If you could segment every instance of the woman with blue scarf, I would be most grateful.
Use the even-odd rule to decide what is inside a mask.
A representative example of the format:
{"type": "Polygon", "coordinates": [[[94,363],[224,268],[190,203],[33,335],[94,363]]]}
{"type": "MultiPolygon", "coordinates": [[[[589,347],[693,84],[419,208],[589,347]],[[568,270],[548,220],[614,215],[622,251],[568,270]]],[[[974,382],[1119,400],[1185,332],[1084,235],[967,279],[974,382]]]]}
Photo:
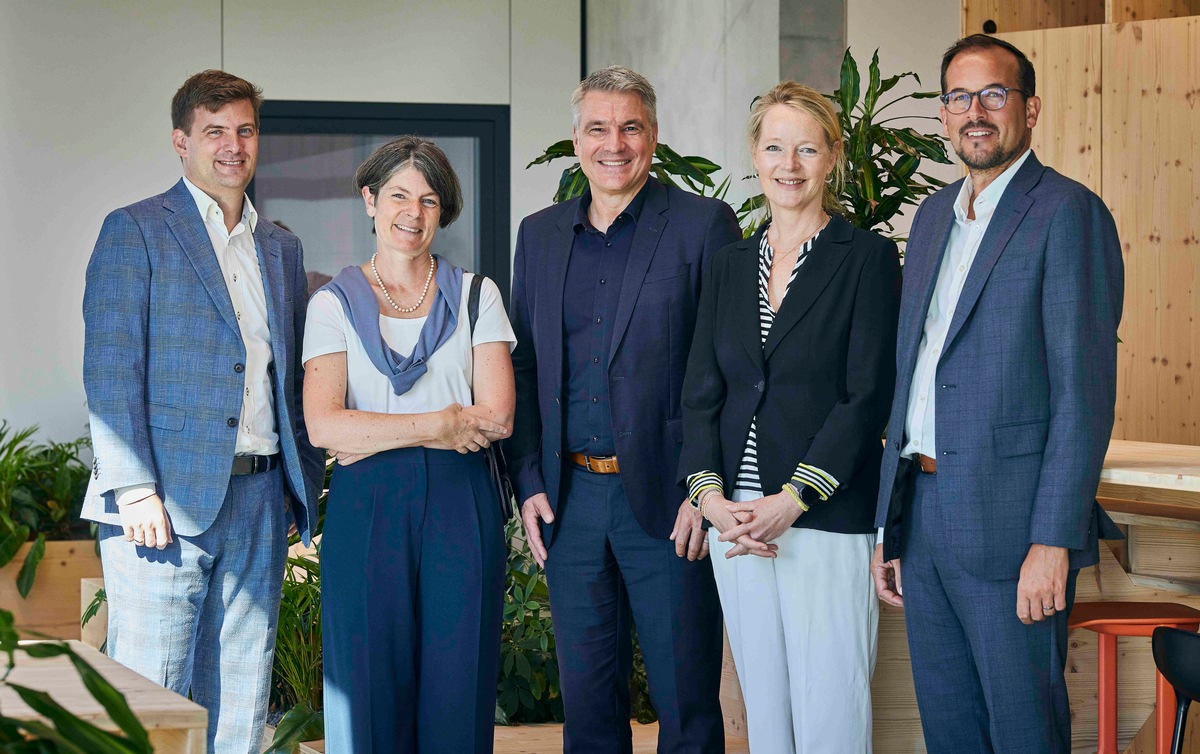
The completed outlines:
{"type": "Polygon", "coordinates": [[[405,135],[381,147],[359,167],[355,177],[377,240],[375,254],[363,266],[347,267],[310,299],[303,350],[305,415],[313,444],[330,449],[339,461],[331,486],[321,549],[326,750],[332,754],[368,752],[491,752],[506,553],[501,506],[481,449],[510,433],[515,399],[510,351],[516,342],[495,283],[484,278],[473,332],[467,313],[471,275],[429,251],[437,230],[453,222],[462,208],[460,184],[444,153],[430,141],[405,135]]]}

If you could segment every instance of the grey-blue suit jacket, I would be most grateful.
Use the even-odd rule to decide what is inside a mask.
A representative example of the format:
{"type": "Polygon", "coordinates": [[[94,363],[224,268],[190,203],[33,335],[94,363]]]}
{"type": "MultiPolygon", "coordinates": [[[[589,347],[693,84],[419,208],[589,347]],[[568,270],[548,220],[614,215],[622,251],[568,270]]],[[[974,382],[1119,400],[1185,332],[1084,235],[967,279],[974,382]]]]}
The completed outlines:
{"type": "MultiPolygon", "coordinates": [[[[1113,423],[1116,383],[1116,345],[1123,300],[1123,260],[1113,217],[1096,194],[1042,164],[1031,154],[1002,195],[964,284],[936,370],[937,493],[947,515],[945,544],[964,568],[981,578],[1016,578],[1031,543],[1069,547],[1073,569],[1096,563],[1098,558],[1097,539],[1121,535],[1094,499],[1113,423]]],[[[898,474],[910,389],[925,318],[954,219],[953,206],[961,185],[961,179],[926,199],[915,216],[907,248],[897,346],[897,380],[882,466],[876,525],[884,528],[884,558],[903,557],[904,474],[898,474]]]]}
{"type": "MultiPolygon", "coordinates": [[[[85,324],[84,378],[95,458],[82,518],[119,525],[113,490],[136,484],[155,484],[177,534],[190,537],[204,532],[215,521],[229,483],[243,399],[245,351],[226,283],[196,203],[181,179],[170,191],[115,211],[107,216],[88,266],[83,309],[85,324]]],[[[307,293],[300,240],[262,218],[253,233],[266,295],[272,354],[273,403],[287,489],[296,523],[306,541],[317,519],[316,498],[323,476],[323,455],[308,442],[301,407],[301,348],[307,293]]]]}

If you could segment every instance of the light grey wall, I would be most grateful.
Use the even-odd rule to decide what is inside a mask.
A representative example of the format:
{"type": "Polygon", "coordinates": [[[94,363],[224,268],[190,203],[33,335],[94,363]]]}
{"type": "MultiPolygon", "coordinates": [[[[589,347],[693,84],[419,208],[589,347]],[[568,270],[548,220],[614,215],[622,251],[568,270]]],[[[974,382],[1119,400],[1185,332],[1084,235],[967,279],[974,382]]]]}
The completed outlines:
{"type": "MultiPolygon", "coordinates": [[[[751,100],[779,81],[779,0],[592,0],[587,3],[587,54],[589,71],[614,63],[625,65],[645,75],[655,87],[658,97],[659,139],[681,154],[706,156],[722,166],[735,177],[728,199],[736,208],[746,197],[759,193],[757,182],[739,180],[752,172],[744,135],[751,100]]],[[[563,139],[571,133],[567,124],[563,139]]]]}
{"type": "Polygon", "coordinates": [[[808,85],[823,93],[831,93],[838,87],[840,64],[846,45],[846,0],[779,0],[780,66],[780,78],[793,80],[808,85]]]}
{"type": "Polygon", "coordinates": [[[580,4],[571,0],[481,0],[327,3],[310,0],[178,0],[168,3],[133,0],[0,0],[0,299],[0,417],[18,425],[41,424],[44,436],[65,440],[86,432],[86,407],[81,381],[83,328],[81,314],[84,270],[104,216],[111,210],[168,189],[180,176],[179,162],[170,145],[169,100],[186,76],[209,67],[224,67],[263,86],[268,99],[511,104],[512,233],[518,219],[548,204],[557,181],[551,171],[522,170],[541,147],[569,133],[569,95],[578,81],[580,53],[580,4]]]}

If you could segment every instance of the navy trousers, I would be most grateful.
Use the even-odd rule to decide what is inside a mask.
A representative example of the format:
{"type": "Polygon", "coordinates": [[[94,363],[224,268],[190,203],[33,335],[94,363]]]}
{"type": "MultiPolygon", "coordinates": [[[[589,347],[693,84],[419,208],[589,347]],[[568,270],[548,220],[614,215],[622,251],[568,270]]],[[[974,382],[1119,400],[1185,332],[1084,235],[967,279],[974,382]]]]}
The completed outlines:
{"type": "Polygon", "coordinates": [[[386,451],[334,471],[321,547],[326,750],[332,754],[386,753],[425,754],[467,754],[492,752],[506,553],[500,505],[481,453],[462,455],[452,451],[411,448],[386,451]]]}
{"type": "Polygon", "coordinates": [[[557,508],[556,535],[546,566],[565,712],[564,754],[621,753],[632,752],[629,685],[632,662],[631,627],[634,623],[646,664],[651,700],[659,716],[658,754],[723,754],[724,748],[723,721],[719,698],[722,646],[720,605],[711,566],[707,561],[690,562],[675,555],[673,542],[649,537],[637,522],[623,491],[619,475],[597,475],[572,466],[564,470],[564,495],[557,508]]]}
{"type": "Polygon", "coordinates": [[[1067,609],[1027,627],[1016,616],[1017,579],[991,580],[975,577],[959,566],[943,535],[954,516],[954,500],[939,501],[935,476],[914,472],[913,499],[902,522],[905,547],[900,561],[910,655],[925,742],[930,754],[1006,753],[1019,754],[1070,753],[1070,710],[1064,676],[1067,647],[1067,620],[1074,598],[1077,570],[1070,570],[1067,585],[1067,609]]]}

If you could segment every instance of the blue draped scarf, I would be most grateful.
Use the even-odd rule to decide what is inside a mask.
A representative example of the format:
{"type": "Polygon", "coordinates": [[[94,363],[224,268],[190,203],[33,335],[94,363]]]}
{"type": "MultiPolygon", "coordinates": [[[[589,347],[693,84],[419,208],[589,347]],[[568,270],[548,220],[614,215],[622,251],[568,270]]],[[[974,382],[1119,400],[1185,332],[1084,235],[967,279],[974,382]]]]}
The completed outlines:
{"type": "Polygon", "coordinates": [[[452,335],[457,328],[462,289],[463,270],[438,255],[436,273],[437,289],[435,299],[411,354],[405,358],[391,348],[382,337],[379,320],[381,311],[372,286],[358,266],[348,266],[319,290],[329,290],[339,299],[346,315],[372,363],[380,373],[388,378],[396,395],[404,395],[426,373],[428,360],[452,335]]]}

